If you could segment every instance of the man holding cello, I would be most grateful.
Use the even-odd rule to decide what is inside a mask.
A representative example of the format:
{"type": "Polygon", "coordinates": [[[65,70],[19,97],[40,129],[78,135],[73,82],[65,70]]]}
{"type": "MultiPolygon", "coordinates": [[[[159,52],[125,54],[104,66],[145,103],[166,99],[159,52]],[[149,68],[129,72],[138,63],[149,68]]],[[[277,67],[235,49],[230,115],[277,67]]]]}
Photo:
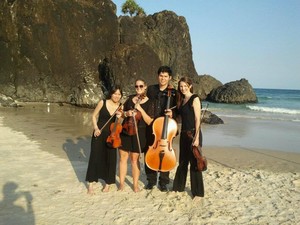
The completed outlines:
{"type": "MultiPolygon", "coordinates": [[[[172,87],[169,86],[169,82],[171,81],[172,77],[172,71],[170,67],[166,66],[161,66],[158,70],[157,74],[158,78],[158,84],[150,85],[147,91],[147,96],[150,100],[154,102],[154,123],[156,118],[161,117],[166,115],[166,111],[176,106],[176,90],[172,87]]],[[[148,184],[145,187],[145,189],[151,190],[156,184],[158,172],[159,172],[159,182],[160,190],[163,192],[169,191],[168,190],[167,184],[169,184],[169,171],[163,172],[164,171],[154,170],[149,168],[146,160],[145,165],[145,170],[147,177],[148,184]]],[[[147,142],[147,146],[152,146],[156,138],[155,134],[153,134],[152,124],[148,128],[146,132],[147,142]]],[[[151,147],[144,153],[146,157],[147,153],[151,147]]],[[[176,115],[174,111],[172,116],[176,115]]]]}

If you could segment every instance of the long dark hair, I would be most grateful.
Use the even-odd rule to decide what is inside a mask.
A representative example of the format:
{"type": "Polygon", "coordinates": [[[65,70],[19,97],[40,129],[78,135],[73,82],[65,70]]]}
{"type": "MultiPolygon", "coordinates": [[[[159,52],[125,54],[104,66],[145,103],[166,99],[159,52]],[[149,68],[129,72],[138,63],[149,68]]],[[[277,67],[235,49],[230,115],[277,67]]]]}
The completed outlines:
{"type": "Polygon", "coordinates": [[[112,94],[116,93],[117,90],[119,90],[121,94],[122,97],[123,95],[122,89],[120,85],[114,85],[116,86],[112,87],[107,97],[107,99],[110,99],[112,95],[112,94]]]}
{"type": "MultiPolygon", "coordinates": [[[[177,102],[177,108],[179,108],[182,104],[184,97],[185,96],[181,93],[180,88],[180,82],[182,82],[187,83],[190,87],[192,84],[192,80],[188,77],[184,76],[186,77],[182,77],[178,82],[178,84],[177,91],[178,89],[177,102]]],[[[190,89],[191,93],[193,93],[193,85],[190,89]]]]}

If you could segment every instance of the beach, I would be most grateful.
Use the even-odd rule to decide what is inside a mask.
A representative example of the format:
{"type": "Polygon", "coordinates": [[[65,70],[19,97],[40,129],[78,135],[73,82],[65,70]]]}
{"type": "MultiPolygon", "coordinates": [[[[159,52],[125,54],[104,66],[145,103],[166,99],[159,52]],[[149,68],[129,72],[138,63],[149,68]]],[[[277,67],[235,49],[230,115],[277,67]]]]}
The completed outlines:
{"type": "MultiPolygon", "coordinates": [[[[97,183],[96,195],[87,196],[85,178],[90,148],[90,137],[92,133],[91,117],[92,109],[79,108],[74,106],[42,103],[26,103],[23,107],[13,108],[0,108],[0,183],[2,190],[0,197],[0,224],[187,224],[296,224],[300,222],[300,153],[283,147],[277,148],[263,143],[273,139],[278,140],[277,136],[260,130],[259,125],[274,131],[274,127],[292,129],[288,123],[284,126],[272,123],[268,125],[268,121],[261,121],[257,124],[249,120],[227,120],[224,125],[203,125],[204,143],[203,151],[208,160],[208,170],[203,172],[205,187],[205,197],[198,201],[193,201],[190,190],[190,182],[188,178],[185,192],[177,193],[170,191],[166,193],[160,192],[156,186],[153,190],[144,190],[143,187],[146,183],[146,178],[141,158],[140,192],[134,193],[132,189],[132,179],[129,165],[125,191],[117,191],[117,186],[113,186],[108,193],[102,193],[102,182],[97,183]],[[251,145],[249,139],[237,144],[229,145],[230,141],[247,137],[253,140],[259,135],[265,134],[258,142],[258,146],[251,145]],[[220,132],[227,129],[231,131],[230,135],[220,132]],[[261,131],[253,133],[253,128],[261,131]]],[[[168,187],[171,188],[175,173],[175,169],[170,172],[171,182],[168,187]]],[[[178,136],[174,141],[174,149],[178,152],[178,136]]]]}

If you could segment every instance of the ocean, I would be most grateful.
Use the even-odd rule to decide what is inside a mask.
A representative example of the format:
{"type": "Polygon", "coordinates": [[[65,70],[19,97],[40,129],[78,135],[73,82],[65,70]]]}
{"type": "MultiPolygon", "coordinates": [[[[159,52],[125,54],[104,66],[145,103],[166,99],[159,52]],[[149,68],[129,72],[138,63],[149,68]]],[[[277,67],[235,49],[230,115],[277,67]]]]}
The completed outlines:
{"type": "MultiPolygon", "coordinates": [[[[208,110],[213,112],[219,116],[224,117],[230,117],[253,118],[259,119],[278,120],[284,120],[289,121],[300,122],[300,90],[273,89],[269,89],[255,88],[254,90],[256,93],[258,99],[258,103],[236,104],[209,103],[208,110]]],[[[204,109],[207,103],[204,100],[203,105],[204,109]]]]}
{"type": "MultiPolygon", "coordinates": [[[[204,146],[213,146],[236,147],[245,149],[249,148],[290,152],[295,152],[300,153],[300,90],[268,89],[254,88],[258,99],[258,103],[234,104],[208,103],[208,110],[215,114],[223,120],[225,124],[213,125],[208,125],[204,124],[202,127],[204,138],[204,146]]],[[[206,107],[207,102],[203,101],[203,108],[206,107]]]]}

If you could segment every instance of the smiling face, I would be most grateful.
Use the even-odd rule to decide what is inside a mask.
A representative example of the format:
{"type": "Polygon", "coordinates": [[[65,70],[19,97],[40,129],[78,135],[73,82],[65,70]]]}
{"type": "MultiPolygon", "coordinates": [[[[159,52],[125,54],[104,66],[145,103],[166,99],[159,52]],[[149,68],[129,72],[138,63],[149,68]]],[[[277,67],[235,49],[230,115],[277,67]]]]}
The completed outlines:
{"type": "Polygon", "coordinates": [[[169,81],[173,78],[168,74],[170,73],[165,72],[161,72],[158,76],[158,80],[159,86],[163,89],[167,87],[169,83],[169,81]]]}
{"type": "Polygon", "coordinates": [[[183,81],[180,81],[179,85],[179,89],[182,94],[185,95],[190,95],[191,93],[191,89],[192,85],[190,85],[187,83],[183,81]]]}
{"type": "Polygon", "coordinates": [[[146,86],[145,82],[141,80],[137,80],[135,83],[135,89],[137,94],[139,95],[143,95],[146,91],[147,86],[146,86]]]}
{"type": "Polygon", "coordinates": [[[113,94],[112,92],[111,99],[114,103],[115,103],[119,102],[122,96],[120,89],[117,89],[113,94]]]}

